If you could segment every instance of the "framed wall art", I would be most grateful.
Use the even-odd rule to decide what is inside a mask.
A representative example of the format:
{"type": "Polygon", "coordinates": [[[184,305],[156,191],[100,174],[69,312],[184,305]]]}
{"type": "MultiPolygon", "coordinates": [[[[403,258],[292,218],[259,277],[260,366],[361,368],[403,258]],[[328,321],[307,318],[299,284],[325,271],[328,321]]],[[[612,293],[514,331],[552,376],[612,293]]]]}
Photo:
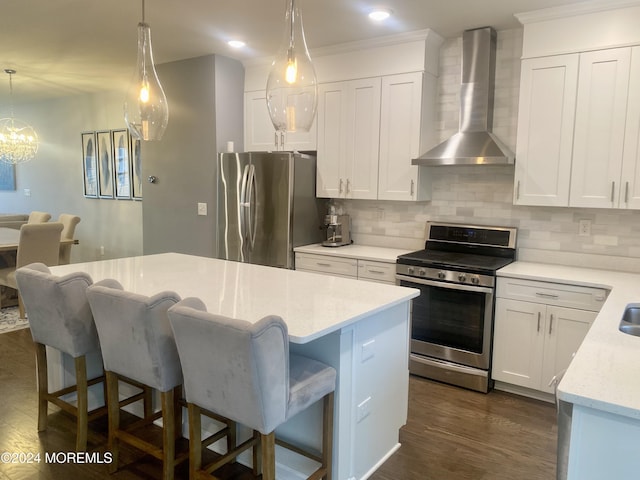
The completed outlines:
{"type": "Polygon", "coordinates": [[[138,200],[142,199],[142,176],[141,153],[141,140],[131,136],[130,139],[131,152],[130,156],[131,160],[131,176],[132,198],[138,200]]]}
{"type": "Polygon", "coordinates": [[[15,177],[15,165],[8,163],[0,161],[0,190],[16,190],[15,177]]]}
{"type": "Polygon", "coordinates": [[[96,136],[97,167],[98,173],[98,196],[101,198],[114,198],[114,181],[112,153],[111,140],[111,131],[97,131],[96,136]]]}
{"type": "Polygon", "coordinates": [[[131,199],[131,181],[130,144],[129,146],[130,139],[128,129],[121,130],[111,130],[111,138],[113,150],[113,166],[115,186],[115,198],[120,199],[131,199]]]}
{"type": "Polygon", "coordinates": [[[82,144],[82,155],[83,173],[84,185],[83,189],[85,197],[93,198],[97,198],[98,194],[98,180],[97,163],[96,140],[95,132],[84,132],[81,134],[82,144]]]}

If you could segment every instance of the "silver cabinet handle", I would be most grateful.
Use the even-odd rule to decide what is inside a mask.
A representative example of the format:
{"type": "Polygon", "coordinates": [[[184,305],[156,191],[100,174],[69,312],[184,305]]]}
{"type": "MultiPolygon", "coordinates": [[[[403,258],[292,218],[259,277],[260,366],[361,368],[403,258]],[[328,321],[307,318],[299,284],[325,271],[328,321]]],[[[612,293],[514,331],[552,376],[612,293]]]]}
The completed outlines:
{"type": "Polygon", "coordinates": [[[553,314],[551,314],[550,317],[549,334],[550,336],[552,332],[553,318],[553,314]]]}
{"type": "Polygon", "coordinates": [[[538,312],[537,327],[537,332],[540,332],[541,324],[541,312],[538,312]]]}
{"type": "Polygon", "coordinates": [[[559,298],[559,295],[540,292],[536,292],[535,295],[540,297],[547,298],[555,299],[559,298]]]}
{"type": "Polygon", "coordinates": [[[276,151],[278,147],[278,131],[275,131],[274,134],[274,146],[276,147],[276,151]]]}
{"type": "Polygon", "coordinates": [[[520,181],[518,180],[516,188],[516,200],[518,200],[520,196],[520,181]]]}
{"type": "Polygon", "coordinates": [[[411,179],[410,188],[410,196],[413,197],[414,195],[414,189],[415,183],[413,179],[411,179]]]}
{"type": "Polygon", "coordinates": [[[615,181],[612,181],[611,194],[611,201],[613,204],[614,200],[615,184],[615,181]]]}
{"type": "Polygon", "coordinates": [[[327,263],[325,263],[317,262],[317,265],[321,267],[331,267],[331,264],[327,263]]]}
{"type": "Polygon", "coordinates": [[[350,194],[350,181],[351,180],[347,179],[346,184],[346,192],[345,192],[347,195],[350,194]]]}
{"type": "Polygon", "coordinates": [[[378,270],[376,270],[368,269],[369,274],[370,273],[379,274],[385,274],[386,272],[378,270]]]}
{"type": "Polygon", "coordinates": [[[280,141],[280,145],[284,150],[284,146],[285,140],[284,141],[285,136],[285,133],[283,132],[281,132],[280,141]]]}
{"type": "Polygon", "coordinates": [[[339,194],[342,194],[343,190],[343,180],[344,179],[340,178],[339,183],[339,194]]]}
{"type": "Polygon", "coordinates": [[[628,180],[625,184],[625,203],[628,203],[629,201],[629,184],[628,180]]]}

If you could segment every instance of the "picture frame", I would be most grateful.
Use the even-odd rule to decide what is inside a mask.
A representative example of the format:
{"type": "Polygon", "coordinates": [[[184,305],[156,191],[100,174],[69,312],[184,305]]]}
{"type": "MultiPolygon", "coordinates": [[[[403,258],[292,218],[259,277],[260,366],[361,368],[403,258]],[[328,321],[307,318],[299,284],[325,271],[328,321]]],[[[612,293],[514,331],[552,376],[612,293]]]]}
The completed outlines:
{"type": "Polygon", "coordinates": [[[83,188],[84,196],[90,198],[98,198],[98,180],[97,163],[96,140],[95,132],[81,132],[82,148],[83,182],[83,188]]]}
{"type": "Polygon", "coordinates": [[[99,198],[114,198],[114,183],[112,145],[111,144],[111,133],[108,129],[107,131],[100,131],[96,132],[96,144],[98,180],[98,194],[99,198]]]}
{"type": "Polygon", "coordinates": [[[131,151],[130,155],[131,163],[131,186],[132,198],[135,200],[142,200],[142,175],[141,140],[130,135],[130,145],[131,151]]]}
{"type": "Polygon", "coordinates": [[[111,139],[114,179],[115,199],[131,199],[131,166],[130,157],[131,153],[130,146],[130,137],[127,129],[111,130],[111,139]]]}
{"type": "Polygon", "coordinates": [[[16,190],[15,173],[15,165],[8,163],[0,161],[0,190],[7,191],[16,190]]]}

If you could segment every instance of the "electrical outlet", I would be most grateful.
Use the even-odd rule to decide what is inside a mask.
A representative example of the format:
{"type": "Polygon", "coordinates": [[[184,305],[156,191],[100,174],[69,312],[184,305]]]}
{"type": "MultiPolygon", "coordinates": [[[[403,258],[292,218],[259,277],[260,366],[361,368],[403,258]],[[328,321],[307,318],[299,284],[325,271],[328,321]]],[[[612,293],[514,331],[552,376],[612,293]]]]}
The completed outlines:
{"type": "Polygon", "coordinates": [[[591,234],[591,220],[587,219],[582,219],[580,220],[579,221],[579,236],[590,236],[591,234]]]}
{"type": "Polygon", "coordinates": [[[207,214],[207,203],[198,203],[197,206],[197,214],[202,216],[206,216],[207,214]]]}
{"type": "Polygon", "coordinates": [[[357,407],[357,416],[356,421],[359,422],[363,420],[365,418],[370,414],[370,405],[371,397],[368,397],[360,403],[357,407]]]}
{"type": "Polygon", "coordinates": [[[100,256],[104,256],[105,254],[105,248],[104,246],[100,246],[99,250],[100,256]]]}
{"type": "Polygon", "coordinates": [[[26,188],[23,190],[24,196],[30,197],[28,196],[31,196],[31,190],[29,188],[26,188]]]}

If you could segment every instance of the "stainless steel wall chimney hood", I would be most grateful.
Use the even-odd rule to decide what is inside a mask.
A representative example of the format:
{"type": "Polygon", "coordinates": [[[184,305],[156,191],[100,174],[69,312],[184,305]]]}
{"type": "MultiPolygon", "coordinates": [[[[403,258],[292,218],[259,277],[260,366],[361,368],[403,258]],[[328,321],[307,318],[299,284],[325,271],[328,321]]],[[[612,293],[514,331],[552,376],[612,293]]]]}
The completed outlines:
{"type": "Polygon", "coordinates": [[[490,27],[464,31],[463,36],[462,67],[462,82],[460,96],[460,125],[459,132],[417,158],[412,160],[412,164],[422,166],[486,164],[514,164],[515,154],[492,133],[496,50],[496,31],[490,27]]]}

